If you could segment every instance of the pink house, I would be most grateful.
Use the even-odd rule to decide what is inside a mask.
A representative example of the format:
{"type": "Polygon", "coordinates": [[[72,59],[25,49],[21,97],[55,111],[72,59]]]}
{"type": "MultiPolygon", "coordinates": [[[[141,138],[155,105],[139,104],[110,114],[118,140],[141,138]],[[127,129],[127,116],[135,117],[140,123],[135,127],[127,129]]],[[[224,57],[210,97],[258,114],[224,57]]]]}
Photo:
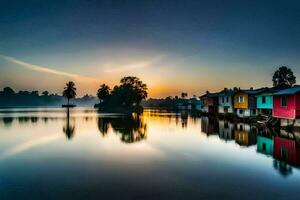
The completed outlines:
{"type": "Polygon", "coordinates": [[[282,90],[274,94],[273,99],[273,117],[277,118],[290,119],[295,119],[300,117],[300,86],[296,86],[291,88],[282,90]]]}

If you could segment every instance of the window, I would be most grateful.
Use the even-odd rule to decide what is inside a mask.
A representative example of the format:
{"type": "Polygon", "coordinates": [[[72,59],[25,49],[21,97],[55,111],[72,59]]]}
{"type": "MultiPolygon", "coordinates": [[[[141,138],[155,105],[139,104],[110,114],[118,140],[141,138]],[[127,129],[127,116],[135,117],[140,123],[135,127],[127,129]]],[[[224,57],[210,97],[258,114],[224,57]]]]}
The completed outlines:
{"type": "Polygon", "coordinates": [[[229,97],[227,95],[226,100],[226,102],[229,103],[229,97]]]}
{"type": "Polygon", "coordinates": [[[239,103],[243,103],[244,101],[244,96],[238,96],[238,101],[239,103]]]}
{"type": "Polygon", "coordinates": [[[266,102],[266,96],[262,96],[262,103],[265,104],[266,102]]]}
{"type": "Polygon", "coordinates": [[[262,146],[262,150],[265,151],[266,151],[266,143],[263,143],[262,146]]]}
{"type": "Polygon", "coordinates": [[[281,105],[282,107],[286,107],[287,105],[287,97],[286,96],[282,96],[281,99],[281,105]]]}
{"type": "Polygon", "coordinates": [[[224,103],[224,97],[222,97],[222,103],[224,103]]]}
{"type": "Polygon", "coordinates": [[[239,130],[242,131],[243,131],[243,127],[244,126],[240,125],[239,130]]]}

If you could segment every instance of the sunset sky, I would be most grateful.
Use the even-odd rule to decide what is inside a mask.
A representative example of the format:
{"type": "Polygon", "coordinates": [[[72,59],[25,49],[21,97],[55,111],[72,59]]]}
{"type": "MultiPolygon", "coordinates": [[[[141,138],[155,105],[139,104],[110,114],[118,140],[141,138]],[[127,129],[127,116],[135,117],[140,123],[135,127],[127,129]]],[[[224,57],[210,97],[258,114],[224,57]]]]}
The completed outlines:
{"type": "Polygon", "coordinates": [[[106,83],[113,87],[124,76],[130,75],[139,77],[149,86],[149,97],[164,97],[170,95],[177,95],[184,91],[191,95],[199,95],[207,90],[216,91],[226,87],[238,86],[242,88],[270,86],[273,72],[281,65],[290,66],[300,80],[300,4],[295,1],[192,1],[124,0],[105,1],[95,0],[46,1],[18,0],[1,0],[0,13],[0,88],[10,86],[17,90],[35,90],[61,93],[63,87],[66,81],[72,80],[76,83],[79,95],[94,94],[101,83],[106,83]]]}

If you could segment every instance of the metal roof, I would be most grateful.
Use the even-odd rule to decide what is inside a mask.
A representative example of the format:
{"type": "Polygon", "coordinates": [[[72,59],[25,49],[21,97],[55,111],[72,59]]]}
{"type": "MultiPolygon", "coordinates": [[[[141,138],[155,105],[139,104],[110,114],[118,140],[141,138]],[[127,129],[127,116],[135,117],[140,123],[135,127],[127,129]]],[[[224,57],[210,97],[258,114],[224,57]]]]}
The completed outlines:
{"type": "Polygon", "coordinates": [[[241,90],[237,91],[240,92],[248,94],[254,94],[254,95],[259,93],[267,89],[265,88],[261,88],[257,89],[251,89],[241,90]]]}
{"type": "Polygon", "coordinates": [[[300,86],[294,86],[294,87],[287,89],[285,89],[275,93],[274,95],[282,95],[295,94],[300,92],[300,86]]]}

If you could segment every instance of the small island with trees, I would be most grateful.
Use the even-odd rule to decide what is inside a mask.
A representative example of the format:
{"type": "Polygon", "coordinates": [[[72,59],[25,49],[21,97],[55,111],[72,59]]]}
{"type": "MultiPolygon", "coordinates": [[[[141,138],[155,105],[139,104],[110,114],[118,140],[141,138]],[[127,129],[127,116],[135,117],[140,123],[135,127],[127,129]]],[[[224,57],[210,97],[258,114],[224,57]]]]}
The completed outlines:
{"type": "Polygon", "coordinates": [[[100,101],[99,103],[93,107],[100,109],[98,110],[101,111],[127,113],[129,114],[134,112],[136,113],[140,113],[143,111],[143,107],[140,104],[142,100],[146,99],[148,94],[147,91],[147,85],[138,78],[133,76],[128,76],[121,79],[119,85],[117,85],[111,90],[109,86],[103,83],[98,90],[97,95],[100,101]]]}

